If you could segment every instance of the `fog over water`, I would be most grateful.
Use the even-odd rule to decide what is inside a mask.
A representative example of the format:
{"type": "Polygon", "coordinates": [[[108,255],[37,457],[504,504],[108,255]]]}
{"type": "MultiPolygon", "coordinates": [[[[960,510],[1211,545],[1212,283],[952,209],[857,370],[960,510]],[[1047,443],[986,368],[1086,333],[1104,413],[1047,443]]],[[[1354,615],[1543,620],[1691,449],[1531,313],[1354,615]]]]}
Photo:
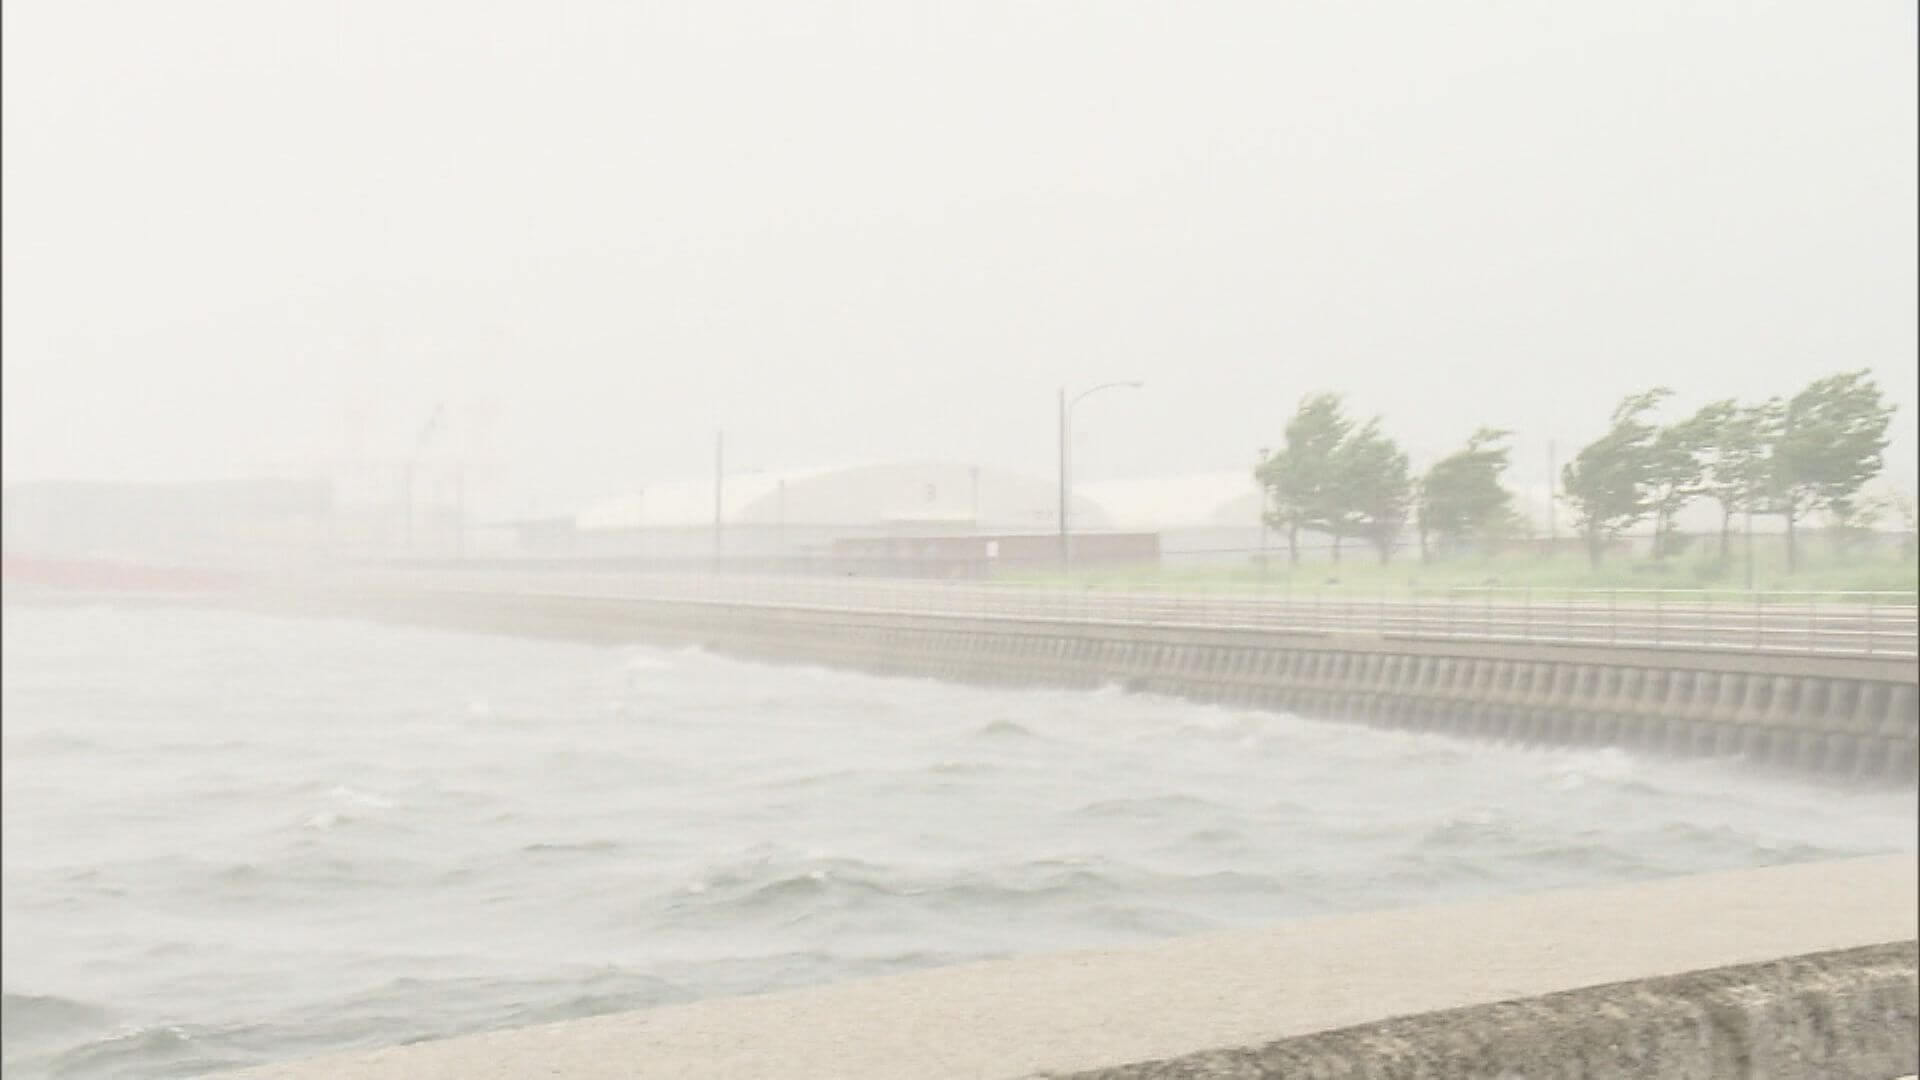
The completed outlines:
{"type": "Polygon", "coordinates": [[[10,606],[4,609],[5,1064],[8,1076],[157,1076],[1046,949],[1116,944],[1308,916],[1736,867],[1915,849],[1912,792],[1837,789],[1714,763],[1650,760],[1613,750],[1521,750],[1105,691],[999,690],[740,662],[691,651],[586,646],[426,630],[149,608],[10,606]]]}

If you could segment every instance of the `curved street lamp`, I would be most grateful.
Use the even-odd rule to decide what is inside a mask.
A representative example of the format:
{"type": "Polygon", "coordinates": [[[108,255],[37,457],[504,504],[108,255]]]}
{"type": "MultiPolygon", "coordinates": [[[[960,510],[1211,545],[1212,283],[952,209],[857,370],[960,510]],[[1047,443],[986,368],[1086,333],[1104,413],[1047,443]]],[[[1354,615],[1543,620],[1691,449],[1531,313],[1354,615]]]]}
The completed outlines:
{"type": "Polygon", "coordinates": [[[1085,398],[1100,391],[1113,388],[1140,389],[1145,383],[1137,380],[1124,380],[1100,384],[1081,392],[1070,399],[1064,386],[1059,391],[1059,553],[1063,570],[1071,570],[1070,533],[1070,510],[1071,484],[1069,451],[1072,408],[1085,398]]]}

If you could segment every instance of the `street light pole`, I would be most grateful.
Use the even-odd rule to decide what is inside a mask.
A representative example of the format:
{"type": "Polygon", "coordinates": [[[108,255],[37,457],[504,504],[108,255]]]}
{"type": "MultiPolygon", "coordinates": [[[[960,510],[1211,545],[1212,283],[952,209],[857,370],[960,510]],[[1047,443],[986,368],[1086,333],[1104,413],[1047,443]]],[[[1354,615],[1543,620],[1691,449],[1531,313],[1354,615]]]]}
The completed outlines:
{"type": "Polygon", "coordinates": [[[1745,588],[1751,594],[1755,587],[1753,512],[1749,496],[1744,516],[1744,542],[1745,588]]]}
{"type": "Polygon", "coordinates": [[[1060,564],[1064,572],[1070,565],[1069,542],[1068,447],[1068,409],[1066,391],[1063,386],[1059,391],[1058,420],[1058,543],[1060,564]]]}
{"type": "Polygon", "coordinates": [[[1071,484],[1070,455],[1071,413],[1074,406],[1087,397],[1101,390],[1120,387],[1135,389],[1143,387],[1144,383],[1136,379],[1101,384],[1084,391],[1069,400],[1064,386],[1059,391],[1059,551],[1062,569],[1067,572],[1071,571],[1070,512],[1071,484]]]}

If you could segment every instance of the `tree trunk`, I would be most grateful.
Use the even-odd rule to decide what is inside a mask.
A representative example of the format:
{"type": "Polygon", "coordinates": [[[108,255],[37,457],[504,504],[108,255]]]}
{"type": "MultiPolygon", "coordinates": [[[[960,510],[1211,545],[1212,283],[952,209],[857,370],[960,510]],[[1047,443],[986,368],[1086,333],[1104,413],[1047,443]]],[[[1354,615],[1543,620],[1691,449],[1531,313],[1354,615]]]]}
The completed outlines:
{"type": "Polygon", "coordinates": [[[1332,560],[1334,564],[1338,565],[1341,561],[1342,534],[1335,532],[1332,536],[1332,560]]]}
{"type": "Polygon", "coordinates": [[[1299,561],[1298,542],[1298,525],[1288,525],[1287,535],[1290,566],[1297,566],[1299,561]]]}
{"type": "Polygon", "coordinates": [[[1730,558],[1731,519],[1733,512],[1731,505],[1723,504],[1723,521],[1720,533],[1720,561],[1727,562],[1730,558]]]}
{"type": "Polygon", "coordinates": [[[1660,509],[1656,515],[1656,528],[1654,542],[1654,556],[1657,561],[1664,560],[1672,554],[1674,549],[1674,536],[1676,531],[1674,522],[1675,512],[1671,509],[1660,509]]]}
{"type": "Polygon", "coordinates": [[[1794,507],[1789,506],[1784,513],[1786,525],[1786,542],[1787,570],[1790,574],[1798,571],[1798,558],[1796,525],[1797,513],[1794,507]]]}
{"type": "Polygon", "coordinates": [[[1603,554],[1602,537],[1600,531],[1590,525],[1586,532],[1586,536],[1591,568],[1598,569],[1601,565],[1603,554]]]}

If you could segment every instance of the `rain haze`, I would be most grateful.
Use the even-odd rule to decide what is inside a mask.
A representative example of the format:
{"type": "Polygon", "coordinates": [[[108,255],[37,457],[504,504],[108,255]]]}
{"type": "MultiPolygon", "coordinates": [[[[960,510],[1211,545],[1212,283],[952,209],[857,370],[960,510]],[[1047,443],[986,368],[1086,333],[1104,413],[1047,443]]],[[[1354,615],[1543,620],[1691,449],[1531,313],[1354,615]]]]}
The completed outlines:
{"type": "Polygon", "coordinates": [[[1420,462],[1447,452],[1481,424],[1515,429],[1516,473],[1544,476],[1548,440],[1572,447],[1598,434],[1622,395],[1665,382],[1684,403],[1785,394],[1831,370],[1869,368],[1902,412],[1889,470],[1912,489],[1915,333],[1915,8],[1892,0],[1855,4],[1351,4],[607,5],[22,3],[6,10],[5,472],[8,479],[224,476],[405,448],[437,402],[448,402],[496,467],[474,492],[500,513],[560,512],[587,498],[705,470],[715,428],[727,429],[739,461],[767,469],[872,461],[955,460],[1048,475],[1056,386],[1141,378],[1151,392],[1104,398],[1079,419],[1078,475],[1100,477],[1249,468],[1305,392],[1343,391],[1360,414],[1382,413],[1420,462]]]}
{"type": "Polygon", "coordinates": [[[1915,405],[1920,336],[1920,18],[1913,3],[539,3],[9,0],[4,7],[3,441],[4,1069],[9,1078],[622,1076],[887,1080],[1239,1073],[1285,1060],[1316,1076],[1387,1056],[1442,1075],[1707,1076],[1727,1060],[1880,1078],[1914,1073],[1916,800],[1920,731],[1915,405]]]}

